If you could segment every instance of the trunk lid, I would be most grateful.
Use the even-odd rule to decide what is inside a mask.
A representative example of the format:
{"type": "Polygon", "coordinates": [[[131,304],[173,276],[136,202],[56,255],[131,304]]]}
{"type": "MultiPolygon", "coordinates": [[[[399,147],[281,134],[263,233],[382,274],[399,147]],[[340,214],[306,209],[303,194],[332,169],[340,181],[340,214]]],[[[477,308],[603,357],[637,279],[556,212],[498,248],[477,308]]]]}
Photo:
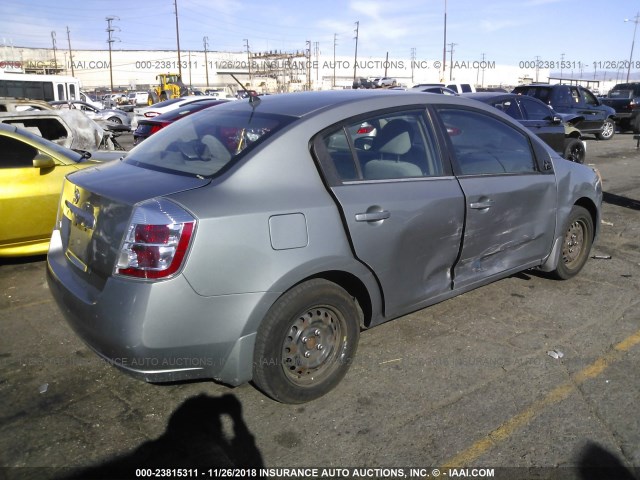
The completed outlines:
{"type": "Polygon", "coordinates": [[[211,180],[155,171],[119,162],[112,162],[107,164],[77,172],[67,177],[62,192],[57,226],[60,230],[63,251],[66,257],[89,282],[99,289],[113,271],[123,238],[126,233],[134,206],[142,201],[161,196],[165,196],[207,185],[211,180]]]}

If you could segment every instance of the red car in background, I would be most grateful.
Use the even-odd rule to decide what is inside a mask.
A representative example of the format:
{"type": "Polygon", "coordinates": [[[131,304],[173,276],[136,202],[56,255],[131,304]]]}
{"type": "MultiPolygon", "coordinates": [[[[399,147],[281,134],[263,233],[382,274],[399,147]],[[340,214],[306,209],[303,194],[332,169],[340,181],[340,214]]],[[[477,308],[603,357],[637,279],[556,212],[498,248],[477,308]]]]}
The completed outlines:
{"type": "Polygon", "coordinates": [[[220,99],[212,99],[210,100],[204,100],[188,104],[176,109],[149,119],[139,120],[138,125],[134,133],[134,145],[138,144],[156,132],[176,121],[198,111],[224,103],[228,102],[228,100],[220,99]]]}

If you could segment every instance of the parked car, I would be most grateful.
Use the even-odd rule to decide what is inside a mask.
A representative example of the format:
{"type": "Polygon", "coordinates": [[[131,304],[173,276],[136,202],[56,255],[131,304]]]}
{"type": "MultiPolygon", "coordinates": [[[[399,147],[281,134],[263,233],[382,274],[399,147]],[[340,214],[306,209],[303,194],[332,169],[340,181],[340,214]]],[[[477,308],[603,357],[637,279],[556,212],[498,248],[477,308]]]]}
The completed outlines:
{"type": "Polygon", "coordinates": [[[139,121],[136,129],[133,134],[134,140],[134,145],[136,145],[163,128],[187,116],[204,109],[227,102],[229,100],[217,99],[213,98],[208,100],[194,103],[193,102],[161,115],[148,119],[143,119],[139,121]]]}
{"type": "Polygon", "coordinates": [[[130,127],[131,121],[128,115],[122,111],[115,109],[106,109],[100,110],[85,102],[79,101],[54,101],[49,102],[55,109],[62,110],[77,110],[82,112],[94,121],[99,120],[111,122],[130,127]]]}
{"type": "Polygon", "coordinates": [[[104,109],[104,106],[102,102],[98,100],[98,99],[95,95],[91,95],[85,92],[81,91],[80,92],[80,100],[85,102],[100,110],[104,109]]]}
{"type": "Polygon", "coordinates": [[[631,130],[635,133],[640,133],[640,82],[627,83],[617,84],[608,92],[607,96],[600,99],[601,103],[614,109],[616,113],[616,123],[622,131],[631,130]]]}
{"type": "Polygon", "coordinates": [[[493,106],[514,118],[531,130],[554,150],[565,159],[583,164],[586,156],[586,144],[581,138],[581,132],[572,125],[581,121],[584,117],[569,115],[563,116],[555,112],[552,108],[533,97],[515,94],[482,92],[476,93],[464,94],[465,97],[474,99],[493,106]]]}
{"type": "Polygon", "coordinates": [[[393,87],[397,85],[397,81],[395,78],[389,77],[382,77],[374,79],[373,83],[375,88],[389,87],[393,87]]]}
{"type": "Polygon", "coordinates": [[[549,105],[558,113],[579,115],[585,118],[575,126],[584,134],[594,134],[599,140],[607,140],[613,137],[615,130],[615,110],[608,106],[602,104],[594,94],[582,86],[557,84],[531,84],[516,87],[512,93],[528,95],[536,98],[549,105]]]}
{"type": "Polygon", "coordinates": [[[362,77],[359,77],[354,80],[352,87],[354,89],[368,89],[375,88],[376,86],[372,81],[366,78],[362,77]]]}
{"type": "Polygon", "coordinates": [[[46,254],[50,237],[53,229],[64,177],[69,173],[96,164],[94,160],[49,141],[25,129],[10,125],[0,123],[0,209],[2,220],[0,224],[0,257],[11,257],[46,254]]]}
{"type": "Polygon", "coordinates": [[[131,121],[131,127],[135,130],[140,120],[145,119],[152,118],[190,103],[211,100],[206,96],[187,96],[173,99],[169,99],[146,107],[134,109],[134,115],[131,121]]]}
{"type": "Polygon", "coordinates": [[[135,91],[128,94],[129,103],[134,106],[148,106],[149,96],[148,92],[144,91],[135,91]]]}
{"type": "Polygon", "coordinates": [[[476,92],[475,86],[471,84],[467,83],[451,83],[446,85],[446,87],[452,90],[457,93],[469,93],[476,92]]]}
{"type": "Polygon", "coordinates": [[[24,128],[50,141],[79,152],[91,152],[102,148],[106,133],[104,127],[93,120],[79,110],[53,110],[13,112],[0,114],[0,123],[8,124],[24,128]]]}
{"type": "Polygon", "coordinates": [[[355,357],[360,331],[526,269],[537,268],[564,280],[575,276],[585,264],[599,228],[602,186],[594,169],[562,159],[529,130],[490,106],[456,96],[388,91],[358,91],[350,90],[271,95],[258,102],[231,102],[198,112],[153,135],[119,162],[68,176],[62,191],[59,213],[48,256],[48,283],[59,306],[77,334],[110,363],[148,382],[211,378],[234,386],[250,380],[267,395],[282,402],[301,403],[324,395],[340,382],[355,357]],[[364,124],[379,126],[374,139],[354,137],[364,124]]]}
{"type": "Polygon", "coordinates": [[[425,93],[432,93],[448,95],[458,95],[458,93],[454,91],[449,88],[442,86],[424,86],[420,87],[413,87],[411,91],[417,91],[425,93]]]}

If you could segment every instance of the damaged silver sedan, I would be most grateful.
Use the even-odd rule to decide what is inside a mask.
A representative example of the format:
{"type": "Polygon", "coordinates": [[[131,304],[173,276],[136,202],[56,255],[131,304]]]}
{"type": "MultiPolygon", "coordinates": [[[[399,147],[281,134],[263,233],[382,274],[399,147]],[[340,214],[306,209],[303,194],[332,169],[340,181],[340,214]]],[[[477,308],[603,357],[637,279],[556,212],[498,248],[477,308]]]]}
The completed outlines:
{"type": "Polygon", "coordinates": [[[132,375],[154,382],[209,378],[234,386],[249,381],[280,402],[302,403],[326,394],[340,382],[355,356],[360,331],[526,269],[537,268],[561,279],[571,278],[583,268],[598,230],[602,192],[600,178],[591,168],[564,160],[528,130],[494,108],[459,97],[393,91],[377,92],[356,90],[286,94],[233,102],[200,112],[158,132],[121,161],[70,175],[65,183],[48,256],[48,284],[72,327],[98,354],[132,375]]]}

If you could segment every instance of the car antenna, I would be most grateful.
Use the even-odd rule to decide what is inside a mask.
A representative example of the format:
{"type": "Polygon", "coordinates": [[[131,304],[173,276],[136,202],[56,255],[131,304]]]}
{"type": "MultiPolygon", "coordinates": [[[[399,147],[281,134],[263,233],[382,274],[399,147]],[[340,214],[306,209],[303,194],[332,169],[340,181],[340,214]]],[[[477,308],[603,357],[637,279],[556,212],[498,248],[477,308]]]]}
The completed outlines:
{"type": "Polygon", "coordinates": [[[249,102],[252,106],[252,107],[256,107],[260,102],[260,98],[256,95],[253,95],[236,77],[233,73],[229,73],[232,78],[239,84],[243,91],[247,94],[249,102]]]}

